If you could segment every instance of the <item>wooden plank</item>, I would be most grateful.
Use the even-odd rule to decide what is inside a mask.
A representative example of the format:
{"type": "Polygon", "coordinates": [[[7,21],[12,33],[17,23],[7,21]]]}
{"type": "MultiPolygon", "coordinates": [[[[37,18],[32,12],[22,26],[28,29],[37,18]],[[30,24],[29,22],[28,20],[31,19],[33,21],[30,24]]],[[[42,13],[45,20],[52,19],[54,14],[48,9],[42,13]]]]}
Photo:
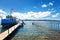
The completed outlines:
{"type": "Polygon", "coordinates": [[[10,30],[7,30],[0,34],[0,40],[2,40],[8,36],[10,34],[17,28],[22,24],[20,23],[16,24],[18,25],[13,26],[10,28],[8,29],[10,30]],[[9,31],[9,32],[8,33],[8,31],[9,31]]]}

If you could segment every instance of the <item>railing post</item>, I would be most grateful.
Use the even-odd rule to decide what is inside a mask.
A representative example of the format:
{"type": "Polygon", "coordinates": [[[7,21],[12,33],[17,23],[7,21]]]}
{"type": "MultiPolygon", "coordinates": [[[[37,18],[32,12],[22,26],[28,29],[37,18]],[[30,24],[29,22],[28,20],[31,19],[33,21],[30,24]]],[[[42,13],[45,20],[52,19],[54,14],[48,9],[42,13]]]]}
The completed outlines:
{"type": "Polygon", "coordinates": [[[8,30],[8,36],[9,34],[9,28],[8,30]]]}
{"type": "Polygon", "coordinates": [[[58,24],[58,32],[59,30],[59,22],[58,24]]]}
{"type": "Polygon", "coordinates": [[[14,28],[15,30],[15,25],[14,28]]]}

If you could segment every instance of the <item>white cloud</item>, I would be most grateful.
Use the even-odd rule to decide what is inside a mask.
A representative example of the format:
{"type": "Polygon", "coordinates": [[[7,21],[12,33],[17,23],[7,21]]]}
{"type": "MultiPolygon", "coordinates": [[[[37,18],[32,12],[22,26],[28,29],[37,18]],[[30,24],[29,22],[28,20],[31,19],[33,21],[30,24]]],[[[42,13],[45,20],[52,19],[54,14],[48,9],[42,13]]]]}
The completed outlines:
{"type": "Polygon", "coordinates": [[[51,12],[56,12],[58,10],[54,10],[51,12]]]}
{"type": "Polygon", "coordinates": [[[37,8],[35,5],[33,8],[37,8]]]}
{"type": "Polygon", "coordinates": [[[52,9],[47,9],[52,12],[54,12],[58,11],[54,8],[50,8],[52,9]]]}
{"type": "Polygon", "coordinates": [[[53,3],[51,2],[48,3],[50,4],[42,4],[41,7],[44,7],[42,8],[47,7],[50,6],[48,5],[53,6],[53,3]]]}
{"type": "Polygon", "coordinates": [[[56,10],[53,8],[51,8],[51,11],[56,10]]]}
{"type": "Polygon", "coordinates": [[[0,13],[6,14],[6,12],[5,11],[0,9],[0,13]]]}
{"type": "Polygon", "coordinates": [[[53,3],[51,2],[49,2],[49,5],[53,6],[53,3]]]}
{"type": "Polygon", "coordinates": [[[53,18],[57,17],[59,14],[59,13],[54,14],[56,15],[52,15],[53,18]]]}
{"type": "Polygon", "coordinates": [[[0,18],[5,19],[6,17],[6,12],[4,10],[0,9],[0,18]]]}
{"type": "Polygon", "coordinates": [[[45,4],[41,5],[41,7],[48,7],[46,6],[48,5],[45,4]]]}
{"type": "Polygon", "coordinates": [[[34,19],[46,17],[50,15],[52,13],[48,11],[44,12],[31,12],[33,11],[25,13],[14,12],[13,11],[12,16],[16,17],[20,19],[34,19]]]}

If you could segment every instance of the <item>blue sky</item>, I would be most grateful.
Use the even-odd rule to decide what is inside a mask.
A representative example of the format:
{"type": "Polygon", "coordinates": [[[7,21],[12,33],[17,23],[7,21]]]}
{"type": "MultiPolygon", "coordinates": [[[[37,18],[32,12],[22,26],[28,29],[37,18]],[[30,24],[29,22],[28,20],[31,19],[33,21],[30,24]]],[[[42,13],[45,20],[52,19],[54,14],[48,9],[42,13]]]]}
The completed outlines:
{"type": "Polygon", "coordinates": [[[1,10],[5,10],[6,13],[9,14],[9,12],[12,7],[14,9],[13,12],[14,12],[14,14],[19,14],[19,13],[24,16],[25,15],[31,16],[31,17],[36,18],[36,16],[39,18],[41,18],[41,15],[43,15],[44,17],[42,17],[42,18],[46,18],[49,19],[50,18],[50,19],[59,19],[60,16],[59,13],[60,14],[60,0],[0,0],[0,8],[1,10]],[[44,14],[44,12],[48,12],[48,14],[47,13],[44,14]],[[32,17],[31,14],[33,14],[32,17]],[[41,13],[39,13],[40,11],[41,13]],[[30,15],[28,15],[29,13],[30,15]],[[44,16],[45,14],[46,16],[44,16]],[[33,13],[30,13],[33,12],[33,13]],[[36,15],[36,16],[33,15],[36,15]],[[49,14],[49,13],[51,13],[49,14]],[[34,13],[35,13],[35,14],[34,13]],[[42,14],[43,13],[43,14],[42,14]],[[39,15],[38,14],[39,14],[39,15]],[[41,15],[40,14],[41,14],[41,15]],[[37,15],[38,15],[38,16],[37,15]],[[39,17],[38,16],[39,16],[39,17]]]}

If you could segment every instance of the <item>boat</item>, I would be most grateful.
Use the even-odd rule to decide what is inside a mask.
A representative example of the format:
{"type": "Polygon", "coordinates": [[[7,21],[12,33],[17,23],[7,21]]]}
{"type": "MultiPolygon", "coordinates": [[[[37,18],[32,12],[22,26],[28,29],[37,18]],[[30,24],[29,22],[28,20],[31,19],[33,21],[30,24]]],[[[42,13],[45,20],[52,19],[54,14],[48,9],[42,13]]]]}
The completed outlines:
{"type": "Polygon", "coordinates": [[[6,18],[1,20],[1,24],[3,28],[11,28],[9,27],[13,26],[17,24],[16,18],[15,18],[11,16],[6,16],[6,18]]]}

